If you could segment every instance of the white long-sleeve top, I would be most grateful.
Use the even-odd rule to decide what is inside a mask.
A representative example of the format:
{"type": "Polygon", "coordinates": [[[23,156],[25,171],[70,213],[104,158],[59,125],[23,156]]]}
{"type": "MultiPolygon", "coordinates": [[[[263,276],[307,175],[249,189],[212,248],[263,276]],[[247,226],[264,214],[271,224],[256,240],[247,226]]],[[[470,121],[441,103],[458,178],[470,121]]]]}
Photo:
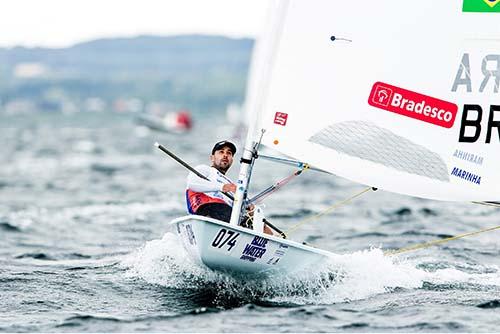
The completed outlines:
{"type": "Polygon", "coordinates": [[[232,206],[233,202],[227,196],[223,195],[222,190],[224,184],[233,183],[230,179],[220,172],[215,168],[207,165],[199,165],[194,168],[199,172],[199,173],[207,177],[210,180],[205,180],[201,178],[192,172],[189,173],[187,179],[187,189],[195,192],[199,192],[203,193],[208,196],[215,198],[221,199],[229,205],[232,206]]]}

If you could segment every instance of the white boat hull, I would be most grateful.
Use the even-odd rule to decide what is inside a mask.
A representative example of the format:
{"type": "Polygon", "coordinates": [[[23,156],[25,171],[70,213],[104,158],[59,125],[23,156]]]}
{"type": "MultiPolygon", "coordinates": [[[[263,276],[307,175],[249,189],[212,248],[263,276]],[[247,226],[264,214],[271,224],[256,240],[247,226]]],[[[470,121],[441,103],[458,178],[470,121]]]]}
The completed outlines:
{"type": "Polygon", "coordinates": [[[245,228],[231,225],[227,223],[206,217],[194,215],[177,218],[171,223],[174,227],[191,259],[195,262],[206,266],[212,269],[235,275],[243,275],[270,276],[276,274],[289,274],[305,270],[319,264],[334,254],[291,241],[275,237],[245,228]]]}

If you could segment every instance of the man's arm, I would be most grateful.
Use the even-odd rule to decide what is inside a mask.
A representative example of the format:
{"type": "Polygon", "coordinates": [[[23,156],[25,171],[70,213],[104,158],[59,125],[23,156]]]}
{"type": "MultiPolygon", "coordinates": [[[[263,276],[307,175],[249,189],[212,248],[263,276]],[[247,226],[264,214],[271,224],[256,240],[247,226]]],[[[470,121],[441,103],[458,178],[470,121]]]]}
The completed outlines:
{"type": "MultiPolygon", "coordinates": [[[[193,191],[198,192],[205,192],[222,191],[224,184],[214,181],[205,180],[199,177],[191,171],[187,178],[187,188],[193,191]]],[[[195,168],[199,173],[207,177],[210,175],[210,166],[202,165],[195,168]]]]}

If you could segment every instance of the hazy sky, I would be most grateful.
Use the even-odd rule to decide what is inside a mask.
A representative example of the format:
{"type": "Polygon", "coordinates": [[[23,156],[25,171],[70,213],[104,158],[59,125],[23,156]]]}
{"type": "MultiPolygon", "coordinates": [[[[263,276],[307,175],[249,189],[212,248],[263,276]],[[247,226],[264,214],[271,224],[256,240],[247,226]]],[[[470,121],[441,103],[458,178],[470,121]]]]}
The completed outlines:
{"type": "Polygon", "coordinates": [[[266,14],[267,0],[1,0],[0,5],[0,47],[23,46],[65,47],[83,41],[104,37],[121,37],[147,34],[166,35],[189,33],[220,34],[236,37],[255,37],[261,30],[266,14]]]}

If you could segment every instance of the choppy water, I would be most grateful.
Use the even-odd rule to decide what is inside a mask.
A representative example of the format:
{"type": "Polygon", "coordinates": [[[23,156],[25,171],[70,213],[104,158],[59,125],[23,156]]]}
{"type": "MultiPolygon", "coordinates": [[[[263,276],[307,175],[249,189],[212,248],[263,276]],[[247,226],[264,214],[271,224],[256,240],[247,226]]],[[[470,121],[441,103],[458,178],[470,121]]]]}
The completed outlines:
{"type": "MultiPolygon", "coordinates": [[[[395,331],[400,332],[498,332],[500,301],[499,232],[493,232],[394,257],[383,256],[382,249],[402,247],[500,224],[500,210],[471,204],[441,203],[405,197],[379,191],[365,195],[354,203],[303,227],[292,238],[340,254],[339,258],[300,276],[261,282],[238,280],[189,264],[178,240],[169,230],[168,221],[185,213],[183,193],[186,171],[153,147],[155,141],[161,142],[192,164],[206,163],[212,142],[228,137],[232,128],[199,124],[192,135],[175,136],[137,129],[128,117],[102,115],[44,116],[17,118],[1,116],[0,123],[0,274],[0,331],[17,332],[115,332],[151,331],[174,332],[304,332],[336,331],[359,332],[395,331]]],[[[300,220],[360,191],[363,187],[331,176],[307,172],[269,199],[265,209],[270,219],[285,230],[300,220]]],[[[290,173],[290,168],[259,161],[253,179],[256,190],[290,173]]],[[[230,176],[235,177],[238,169],[233,167],[230,176]]]]}

